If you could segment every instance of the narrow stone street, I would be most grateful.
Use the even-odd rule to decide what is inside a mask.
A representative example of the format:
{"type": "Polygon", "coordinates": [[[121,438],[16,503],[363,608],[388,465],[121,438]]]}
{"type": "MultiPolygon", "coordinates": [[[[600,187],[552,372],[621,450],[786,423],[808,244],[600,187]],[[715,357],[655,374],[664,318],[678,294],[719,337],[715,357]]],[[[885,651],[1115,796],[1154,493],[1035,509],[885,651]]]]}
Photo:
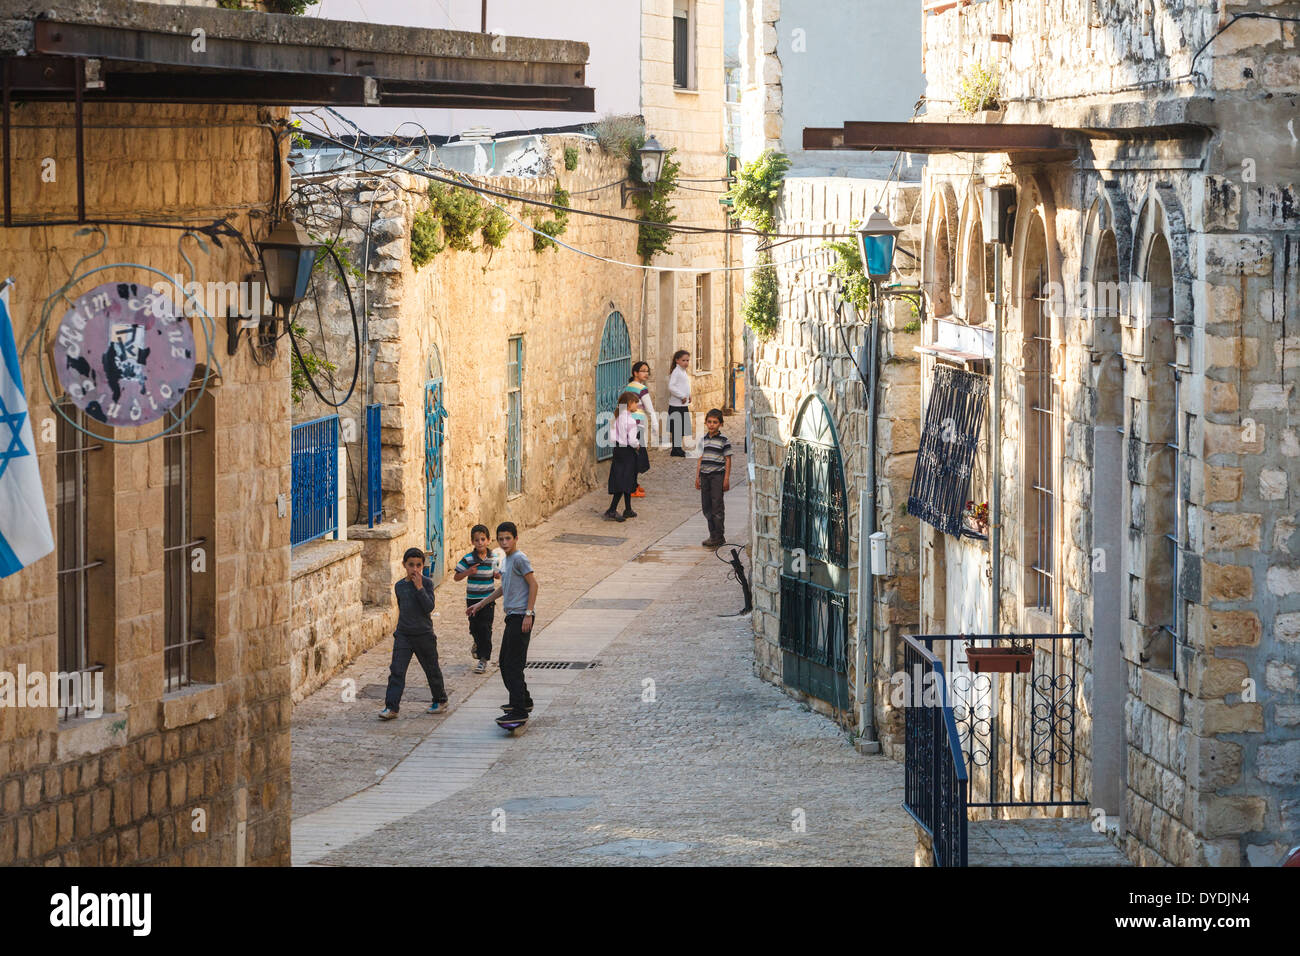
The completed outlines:
{"type": "MultiPolygon", "coordinates": [[[[608,497],[595,491],[536,528],[521,528],[521,546],[534,562],[540,584],[538,629],[531,645],[528,680],[537,708],[524,733],[508,737],[492,721],[505,697],[495,666],[483,677],[470,674],[461,585],[446,583],[438,590],[440,650],[453,704],[446,717],[424,716],[419,669],[412,666],[402,717],[388,724],[375,720],[391,645],[380,644],[294,710],[293,862],[297,865],[469,864],[912,865],[914,842],[911,822],[902,809],[902,766],[886,758],[860,756],[837,727],[755,677],[749,616],[734,616],[743,599],[729,567],[699,545],[707,533],[692,483],[695,461],[657,456],[645,482],[649,497],[637,501],[638,517],[620,525],[599,519],[608,497]],[[356,698],[346,700],[344,680],[355,682],[356,698]]],[[[738,456],[727,504],[730,541],[748,541],[745,460],[738,456]]]]}

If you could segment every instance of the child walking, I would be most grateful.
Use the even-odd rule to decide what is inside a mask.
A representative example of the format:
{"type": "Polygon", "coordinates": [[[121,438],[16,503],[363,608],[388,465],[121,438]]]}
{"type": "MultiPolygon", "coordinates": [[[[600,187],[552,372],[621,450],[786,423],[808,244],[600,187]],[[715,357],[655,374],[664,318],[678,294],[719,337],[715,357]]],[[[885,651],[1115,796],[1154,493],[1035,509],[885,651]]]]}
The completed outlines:
{"type": "Polygon", "coordinates": [[[499,657],[499,666],[503,682],[509,694],[509,702],[501,708],[505,712],[499,721],[526,720],[533,706],[524,675],[529,641],[535,615],[534,609],[539,588],[531,563],[524,552],[518,550],[518,532],[515,523],[504,522],[497,526],[497,542],[506,555],[500,585],[485,598],[467,608],[467,614],[472,618],[494,603],[499,597],[504,599],[505,625],[499,657]]]}
{"type": "Polygon", "coordinates": [[[724,492],[730,490],[730,475],[732,463],[732,447],[730,441],[721,431],[723,416],[719,409],[713,408],[706,414],[706,434],[699,442],[700,453],[695,486],[701,493],[702,510],[708,523],[709,537],[702,544],[706,547],[718,547],[725,543],[725,517],[724,492]]]}
{"type": "MultiPolygon", "coordinates": [[[[485,525],[477,524],[471,530],[472,550],[463,556],[455,567],[454,581],[468,580],[466,594],[467,606],[474,605],[492,593],[495,588],[495,578],[499,576],[495,569],[494,557],[490,547],[490,531],[485,525]]],[[[472,642],[471,651],[476,661],[474,673],[484,673],[491,658],[494,615],[494,607],[489,605],[480,613],[469,617],[469,626],[472,642]]]]}
{"type": "Polygon", "coordinates": [[[638,515],[631,507],[631,498],[637,488],[639,437],[639,424],[634,416],[640,405],[634,392],[624,391],[618,398],[618,413],[610,427],[609,436],[613,449],[607,488],[612,497],[610,508],[603,514],[606,520],[621,521],[638,515]],[[625,502],[622,516],[618,513],[617,508],[620,498],[625,502]]]}
{"type": "Polygon", "coordinates": [[[433,581],[422,573],[426,557],[420,549],[412,548],[406,551],[403,558],[404,577],[395,584],[394,589],[399,612],[384,708],[378,715],[380,719],[389,720],[397,718],[405,685],[406,673],[413,654],[417,657],[429,684],[432,702],[426,713],[436,713],[447,704],[447,696],[437,657],[436,637],[432,626],[431,615],[435,606],[433,581]]]}
{"type": "MultiPolygon", "coordinates": [[[[633,365],[631,377],[625,391],[633,393],[639,402],[640,410],[634,415],[640,426],[640,446],[638,450],[638,475],[650,471],[650,464],[648,454],[652,430],[656,424],[654,408],[647,383],[650,375],[650,365],[644,361],[638,361],[633,365]]],[[[632,493],[632,497],[645,497],[645,489],[638,484],[637,490],[632,493]]]]}

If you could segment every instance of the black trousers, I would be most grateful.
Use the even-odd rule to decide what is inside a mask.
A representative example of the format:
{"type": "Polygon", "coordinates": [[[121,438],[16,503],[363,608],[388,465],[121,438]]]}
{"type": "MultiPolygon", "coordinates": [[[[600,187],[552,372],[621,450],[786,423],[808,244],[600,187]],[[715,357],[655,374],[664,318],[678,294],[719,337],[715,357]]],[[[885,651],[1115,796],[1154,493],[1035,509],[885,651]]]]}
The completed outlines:
{"type": "MultiPolygon", "coordinates": [[[[491,660],[492,648],[492,636],[494,620],[495,604],[488,604],[469,618],[469,627],[478,659],[485,661],[491,660]]],[[[471,600],[470,604],[477,603],[471,600]]]]}
{"type": "Polygon", "coordinates": [[[688,424],[689,409],[685,406],[668,405],[668,417],[672,448],[672,455],[680,457],[685,455],[682,443],[688,424]]]}
{"type": "Polygon", "coordinates": [[[700,474],[701,508],[707,520],[710,540],[725,540],[725,508],[723,487],[725,472],[700,474]]]}
{"type": "Polygon", "coordinates": [[[395,712],[399,710],[406,680],[406,675],[412,655],[416,656],[424,672],[429,685],[433,701],[445,701],[447,696],[438,661],[435,633],[430,631],[426,634],[411,635],[394,632],[394,646],[384,706],[395,712]]]}
{"type": "Polygon", "coordinates": [[[509,694],[509,704],[512,711],[523,711],[532,701],[528,691],[524,674],[530,634],[523,631],[522,625],[525,618],[524,614],[506,614],[499,659],[500,672],[504,684],[509,694]]]}

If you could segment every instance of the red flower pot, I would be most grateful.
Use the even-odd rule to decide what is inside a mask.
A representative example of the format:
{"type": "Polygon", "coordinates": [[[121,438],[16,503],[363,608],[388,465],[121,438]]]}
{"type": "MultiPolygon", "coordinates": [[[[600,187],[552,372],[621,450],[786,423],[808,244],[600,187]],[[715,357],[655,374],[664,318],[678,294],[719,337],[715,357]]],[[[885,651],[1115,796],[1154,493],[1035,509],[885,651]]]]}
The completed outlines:
{"type": "Polygon", "coordinates": [[[967,647],[966,654],[968,665],[974,673],[1020,673],[1029,672],[1032,666],[1032,648],[1027,647],[1019,648],[982,648],[967,647]]]}

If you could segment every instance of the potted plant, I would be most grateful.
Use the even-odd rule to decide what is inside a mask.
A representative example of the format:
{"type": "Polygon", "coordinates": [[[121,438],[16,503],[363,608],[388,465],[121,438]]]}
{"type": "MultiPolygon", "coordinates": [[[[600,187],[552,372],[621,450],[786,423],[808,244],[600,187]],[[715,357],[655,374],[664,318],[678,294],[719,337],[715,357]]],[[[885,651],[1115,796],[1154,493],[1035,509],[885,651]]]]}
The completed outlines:
{"type": "Polygon", "coordinates": [[[986,535],[989,527],[989,507],[987,502],[977,503],[969,499],[965,505],[963,516],[964,522],[969,529],[980,535],[986,535]]]}
{"type": "Polygon", "coordinates": [[[963,73],[956,101],[958,108],[967,113],[994,112],[1000,110],[1000,78],[996,67],[989,67],[982,64],[974,64],[963,73]]]}
{"type": "Polygon", "coordinates": [[[1032,668],[1033,649],[1032,642],[1027,641],[1023,643],[1013,640],[1012,645],[1008,647],[974,647],[968,638],[965,646],[967,662],[970,670],[976,673],[1028,673],[1032,668]]]}

